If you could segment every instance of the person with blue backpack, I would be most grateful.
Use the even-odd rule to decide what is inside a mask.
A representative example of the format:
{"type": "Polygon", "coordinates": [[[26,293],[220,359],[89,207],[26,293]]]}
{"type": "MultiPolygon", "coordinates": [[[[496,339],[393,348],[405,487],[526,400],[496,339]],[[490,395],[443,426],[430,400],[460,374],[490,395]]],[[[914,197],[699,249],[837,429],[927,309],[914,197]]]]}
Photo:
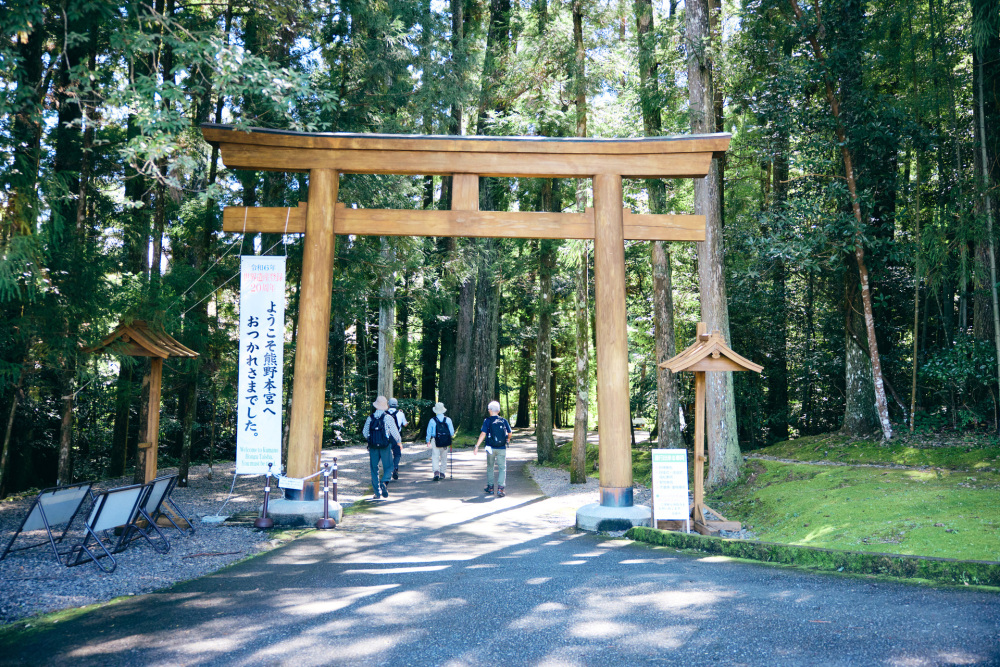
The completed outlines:
{"type": "Polygon", "coordinates": [[[435,416],[428,424],[426,438],[427,445],[432,451],[433,482],[446,479],[446,471],[447,455],[451,447],[455,430],[451,419],[444,416],[446,409],[442,402],[437,402],[433,409],[435,416]]]}
{"type": "Polygon", "coordinates": [[[496,495],[501,498],[505,496],[506,460],[507,447],[512,434],[511,425],[499,414],[501,407],[498,401],[491,401],[488,405],[489,416],[484,420],[480,434],[474,448],[474,454],[478,454],[479,446],[486,440],[487,464],[487,485],[483,491],[487,494],[494,494],[494,465],[497,469],[496,476],[496,495]]]}
{"type": "Polygon", "coordinates": [[[378,500],[382,497],[388,498],[386,482],[390,481],[392,470],[392,451],[391,446],[394,442],[398,443],[401,439],[396,420],[387,412],[389,407],[387,400],[384,396],[378,396],[376,400],[372,405],[376,409],[367,419],[363,428],[362,433],[368,444],[370,459],[371,482],[374,491],[373,500],[378,500]],[[378,468],[380,462],[382,466],[382,475],[380,480],[378,468]]]}

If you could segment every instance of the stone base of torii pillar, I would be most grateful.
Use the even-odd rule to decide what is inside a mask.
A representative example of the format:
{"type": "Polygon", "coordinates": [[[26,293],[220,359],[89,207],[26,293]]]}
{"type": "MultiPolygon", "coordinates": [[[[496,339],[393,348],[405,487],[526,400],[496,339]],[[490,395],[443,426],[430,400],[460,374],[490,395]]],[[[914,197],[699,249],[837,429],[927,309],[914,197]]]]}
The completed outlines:
{"type": "Polygon", "coordinates": [[[596,532],[605,532],[626,530],[634,526],[651,526],[652,516],[650,508],[642,505],[634,505],[626,507],[615,507],[605,506],[598,503],[592,503],[579,508],[576,515],[576,525],[578,529],[596,532]]]}

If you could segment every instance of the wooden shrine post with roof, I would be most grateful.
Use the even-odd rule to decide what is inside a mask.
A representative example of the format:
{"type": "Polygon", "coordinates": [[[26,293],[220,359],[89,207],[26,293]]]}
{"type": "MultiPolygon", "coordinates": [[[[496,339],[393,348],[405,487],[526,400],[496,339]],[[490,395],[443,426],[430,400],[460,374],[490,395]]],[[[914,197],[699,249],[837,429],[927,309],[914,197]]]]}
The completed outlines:
{"type": "MultiPolygon", "coordinates": [[[[305,242],[290,426],[287,475],[302,478],[318,470],[321,448],[335,235],[446,236],[524,238],[593,239],[595,244],[596,319],[601,506],[632,507],[632,482],[625,289],[624,240],[705,241],[705,216],[683,215],[636,215],[623,207],[622,178],[703,178],[713,159],[725,153],[731,140],[728,134],[630,139],[594,139],[522,137],[416,136],[296,132],[256,129],[241,131],[231,126],[204,124],[201,131],[208,142],[218,147],[227,168],[309,173],[308,201],[291,208],[225,208],[222,230],[232,232],[305,234],[305,242]],[[451,176],[454,184],[452,210],[395,210],[347,208],[337,203],[339,175],[346,173],[451,176]],[[533,178],[593,178],[594,208],[572,213],[479,211],[478,178],[487,176],[533,178]]],[[[292,493],[287,498],[307,500],[315,496],[315,485],[292,493]]]]}
{"type": "Polygon", "coordinates": [[[84,349],[86,353],[109,351],[129,356],[150,357],[151,361],[149,380],[148,413],[146,431],[138,446],[136,467],[143,472],[143,482],[148,483],[157,476],[158,446],[163,360],[171,357],[192,358],[199,357],[198,353],[185,347],[164,331],[150,326],[145,321],[137,320],[129,324],[122,324],[111,334],[95,345],[84,349]]]}
{"type": "Polygon", "coordinates": [[[694,483],[692,517],[694,528],[702,534],[718,534],[718,530],[740,530],[740,522],[729,522],[717,512],[706,507],[704,500],[704,464],[706,460],[705,451],[706,372],[747,371],[761,372],[763,367],[744,358],[730,349],[719,331],[708,332],[704,321],[697,324],[697,335],[695,343],[658,366],[676,373],[683,371],[693,371],[695,375],[695,422],[693,471],[694,483]],[[711,510],[720,520],[706,520],[705,509],[711,510]]]}

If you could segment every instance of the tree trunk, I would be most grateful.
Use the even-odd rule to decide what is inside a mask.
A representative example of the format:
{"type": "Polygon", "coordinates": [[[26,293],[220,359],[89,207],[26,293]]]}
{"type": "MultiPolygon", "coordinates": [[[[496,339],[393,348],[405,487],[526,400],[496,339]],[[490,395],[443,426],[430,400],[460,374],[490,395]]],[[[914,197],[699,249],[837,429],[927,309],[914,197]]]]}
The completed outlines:
{"type": "Polygon", "coordinates": [[[382,258],[384,275],[380,291],[379,308],[378,349],[378,371],[377,394],[389,398],[393,397],[393,378],[395,339],[395,276],[393,268],[395,261],[395,252],[388,237],[380,237],[382,258]]]}
{"type": "MultiPolygon", "coordinates": [[[[705,179],[694,179],[695,212],[706,216],[706,241],[698,244],[698,271],[702,318],[710,332],[718,331],[730,342],[728,308],[726,294],[722,229],[721,194],[722,185],[718,160],[713,159],[705,179]]],[[[709,473],[706,485],[710,488],[733,481],[737,478],[741,459],[738,440],[732,376],[730,372],[707,373],[707,393],[706,430],[709,460],[709,473]]],[[[714,86],[712,81],[711,32],[708,0],[690,0],[686,6],[686,30],[688,45],[688,81],[691,128],[693,133],[712,133],[716,127],[714,86]]]]}
{"type": "Polygon", "coordinates": [[[588,311],[589,299],[589,261],[588,242],[584,241],[580,243],[579,263],[577,269],[575,298],[576,344],[575,412],[574,431],[570,464],[570,484],[586,484],[585,460],[589,418],[589,315],[588,311]]]}
{"type": "Polygon", "coordinates": [[[552,373],[551,356],[552,351],[551,340],[552,314],[553,308],[552,277],[555,272],[556,256],[556,242],[549,239],[542,239],[539,244],[539,269],[538,330],[536,342],[536,361],[535,365],[537,410],[536,422],[537,460],[542,463],[552,460],[554,453],[553,422],[551,388],[551,377],[552,373]]]}
{"type": "Polygon", "coordinates": [[[12,391],[10,408],[5,427],[2,448],[0,448],[0,499],[5,498],[7,494],[8,482],[9,447],[18,404],[24,377],[24,369],[22,368],[19,373],[17,382],[12,391]]]}
{"type": "Polygon", "coordinates": [[[465,424],[472,405],[472,387],[471,383],[472,363],[472,345],[476,282],[474,275],[462,283],[459,290],[456,336],[454,344],[455,358],[454,392],[452,401],[455,405],[451,408],[453,421],[457,424],[465,424]]]}
{"type": "Polygon", "coordinates": [[[124,477],[127,457],[127,445],[132,395],[131,368],[129,364],[123,362],[120,366],[116,387],[115,413],[110,458],[110,477],[124,477]]]}
{"type": "Polygon", "coordinates": [[[845,408],[842,434],[852,437],[867,437],[873,434],[877,422],[873,386],[870,380],[871,374],[870,361],[854,340],[849,331],[845,335],[845,408]]]}
{"type": "Polygon", "coordinates": [[[494,394],[497,369],[497,351],[499,327],[499,291],[494,269],[497,253],[498,239],[487,239],[484,243],[485,257],[479,268],[475,300],[475,317],[470,364],[471,376],[471,385],[469,389],[471,400],[463,423],[472,432],[477,431],[482,419],[487,413],[487,405],[492,400],[499,400],[494,394]]]}
{"type": "Polygon", "coordinates": [[[409,301],[410,295],[409,291],[411,278],[409,272],[404,277],[404,287],[402,295],[398,300],[396,317],[398,324],[398,332],[397,343],[400,363],[396,365],[396,381],[394,387],[394,391],[397,398],[410,398],[414,396],[409,363],[409,301]]]}
{"type": "Polygon", "coordinates": [[[187,486],[192,453],[194,424],[197,411],[198,381],[198,373],[195,369],[190,380],[185,383],[182,390],[180,410],[182,426],[182,443],[178,471],[178,480],[177,485],[183,487],[187,486]]]}
{"type": "MultiPolygon", "coordinates": [[[[437,396],[437,363],[441,328],[434,314],[425,314],[422,325],[421,348],[421,383],[420,398],[425,401],[434,402],[437,396]]],[[[432,406],[422,409],[418,421],[418,431],[423,432],[433,415],[432,406]]]]}

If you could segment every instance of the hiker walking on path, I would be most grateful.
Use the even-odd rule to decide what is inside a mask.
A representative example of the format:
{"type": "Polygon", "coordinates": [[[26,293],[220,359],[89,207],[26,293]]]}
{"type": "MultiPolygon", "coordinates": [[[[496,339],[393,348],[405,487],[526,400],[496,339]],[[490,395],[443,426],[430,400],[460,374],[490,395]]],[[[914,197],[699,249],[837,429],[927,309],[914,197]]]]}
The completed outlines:
{"type": "Polygon", "coordinates": [[[478,454],[478,450],[481,444],[486,440],[487,464],[487,485],[483,491],[487,494],[492,494],[494,490],[494,464],[497,468],[496,483],[496,497],[505,497],[506,461],[506,449],[512,434],[511,426],[504,418],[499,416],[501,406],[498,401],[491,401],[488,405],[489,416],[484,420],[479,437],[474,448],[474,454],[478,454]]]}
{"type": "Polygon", "coordinates": [[[378,396],[376,400],[372,405],[376,409],[367,419],[363,428],[362,432],[367,441],[370,459],[371,482],[374,491],[373,500],[378,500],[382,497],[388,498],[386,482],[390,481],[392,468],[392,450],[391,446],[394,442],[398,443],[401,439],[395,418],[387,413],[389,406],[387,400],[384,396],[378,396]],[[378,468],[380,462],[382,466],[382,475],[380,480],[378,468]]]}
{"type": "MultiPolygon", "coordinates": [[[[398,407],[398,403],[397,399],[393,398],[389,400],[389,408],[387,412],[391,415],[396,422],[398,432],[401,434],[404,426],[408,425],[408,421],[404,413],[398,407]]],[[[392,479],[397,481],[398,477],[398,470],[402,452],[401,435],[400,436],[400,441],[391,445],[393,466],[392,479]]]]}
{"type": "Polygon", "coordinates": [[[434,475],[433,481],[444,480],[446,476],[447,453],[451,446],[455,430],[451,419],[444,416],[446,409],[442,402],[437,402],[432,411],[437,415],[429,421],[426,437],[427,446],[432,449],[432,467],[434,475]]]}

